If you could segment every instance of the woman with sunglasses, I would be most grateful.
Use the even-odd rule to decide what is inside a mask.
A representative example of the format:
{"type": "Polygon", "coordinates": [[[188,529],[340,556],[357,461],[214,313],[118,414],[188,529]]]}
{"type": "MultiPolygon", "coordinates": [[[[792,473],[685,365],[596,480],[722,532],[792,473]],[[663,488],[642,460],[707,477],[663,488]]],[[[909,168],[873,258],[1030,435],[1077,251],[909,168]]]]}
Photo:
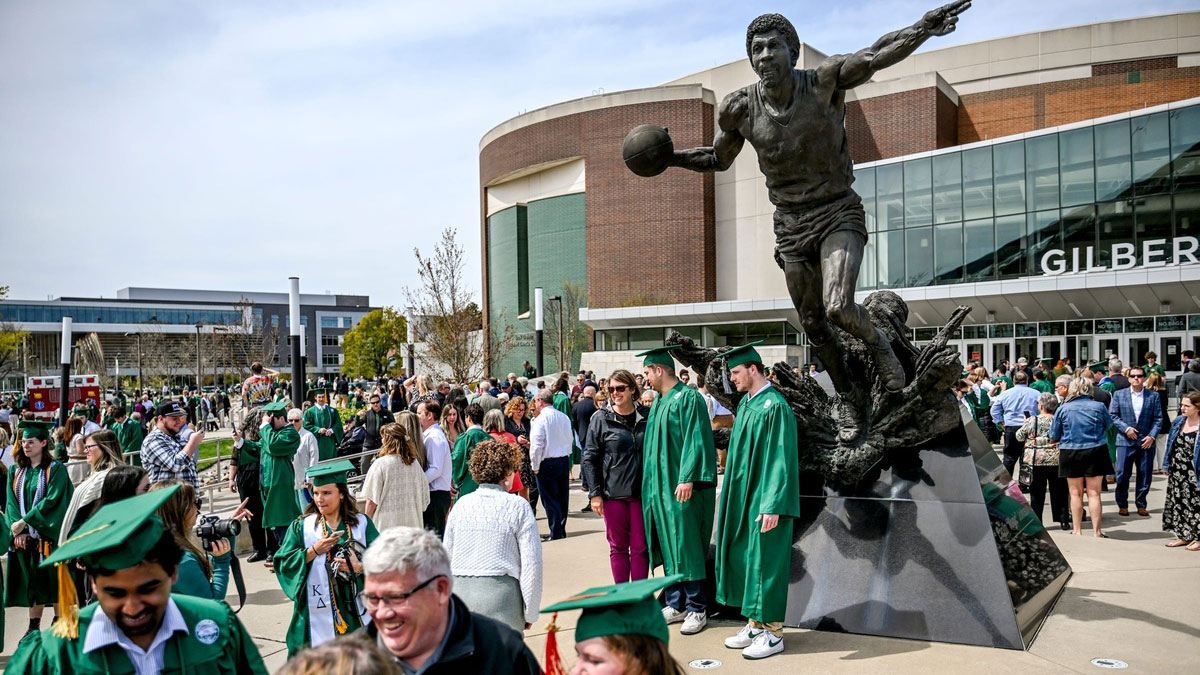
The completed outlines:
{"type": "Polygon", "coordinates": [[[294,601],[293,615],[286,636],[289,658],[307,646],[316,646],[352,632],[369,623],[370,617],[357,596],[363,591],[364,578],[361,558],[364,551],[379,535],[371,519],[359,512],[356,499],[352,496],[347,485],[347,474],[355,468],[347,459],[310,467],[307,471],[313,498],[303,517],[291,522],[274,557],[275,573],[285,594],[294,601]]]}
{"type": "Polygon", "coordinates": [[[604,519],[610,550],[610,565],[615,583],[644,579],[648,576],[649,558],[642,513],[641,492],[643,465],[643,441],[649,409],[638,402],[639,389],[635,378],[631,372],[621,369],[613,373],[606,383],[610,401],[592,417],[584,443],[583,468],[593,512],[604,519]]]}

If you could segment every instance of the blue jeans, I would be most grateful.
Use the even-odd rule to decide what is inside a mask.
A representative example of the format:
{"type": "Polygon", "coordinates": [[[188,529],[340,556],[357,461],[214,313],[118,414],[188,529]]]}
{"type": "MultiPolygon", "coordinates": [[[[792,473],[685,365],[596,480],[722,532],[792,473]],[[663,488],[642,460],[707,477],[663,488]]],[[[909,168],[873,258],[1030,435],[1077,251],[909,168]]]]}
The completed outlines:
{"type": "Polygon", "coordinates": [[[1137,508],[1145,509],[1147,505],[1147,498],[1151,483],[1155,450],[1153,445],[1147,450],[1137,447],[1122,446],[1118,447],[1116,469],[1116,481],[1115,500],[1118,508],[1128,508],[1128,495],[1131,471],[1136,465],[1136,472],[1135,503],[1137,508]]]}
{"type": "Polygon", "coordinates": [[[680,611],[706,613],[707,602],[705,593],[703,579],[694,581],[682,581],[664,588],[664,598],[666,605],[680,611]]]}
{"type": "Polygon", "coordinates": [[[540,496],[547,518],[547,522],[551,539],[561,539],[566,537],[565,527],[567,516],[569,488],[570,458],[566,456],[543,460],[535,477],[540,496]]]}

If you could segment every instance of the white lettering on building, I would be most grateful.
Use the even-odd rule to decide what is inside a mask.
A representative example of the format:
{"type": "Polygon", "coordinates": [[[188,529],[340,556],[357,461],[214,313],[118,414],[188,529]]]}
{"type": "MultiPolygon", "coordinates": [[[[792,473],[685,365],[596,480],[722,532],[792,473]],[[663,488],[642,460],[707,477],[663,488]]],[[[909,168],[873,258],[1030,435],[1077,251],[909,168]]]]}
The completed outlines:
{"type": "Polygon", "coordinates": [[[1137,247],[1130,243],[1116,243],[1111,246],[1108,266],[1099,264],[1096,248],[1092,246],[1071,248],[1068,260],[1068,251],[1061,249],[1050,249],[1044,252],[1040,259],[1040,269],[1042,274],[1051,276],[1087,272],[1117,271],[1131,269],[1139,266],[1149,268],[1200,263],[1200,241],[1196,237],[1184,236],[1173,240],[1155,239],[1142,242],[1140,264],[1137,258],[1137,247]],[[1170,245],[1170,255],[1166,248],[1170,245]]]}

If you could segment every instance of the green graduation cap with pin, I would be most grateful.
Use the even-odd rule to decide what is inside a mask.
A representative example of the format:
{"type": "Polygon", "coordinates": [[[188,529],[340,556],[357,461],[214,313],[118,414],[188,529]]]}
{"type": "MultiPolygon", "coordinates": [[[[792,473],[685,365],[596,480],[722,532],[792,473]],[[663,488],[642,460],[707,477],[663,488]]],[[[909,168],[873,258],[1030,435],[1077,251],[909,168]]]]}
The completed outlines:
{"type": "Polygon", "coordinates": [[[281,417],[286,416],[288,407],[287,403],[283,401],[277,401],[264,405],[260,408],[260,412],[267,413],[275,417],[281,417]]]}
{"type": "Polygon", "coordinates": [[[595,587],[542,609],[542,613],[579,609],[583,610],[578,620],[575,631],[575,639],[577,643],[590,638],[622,634],[639,634],[656,638],[666,644],[670,638],[660,605],[654,596],[657,591],[683,579],[683,575],[677,574],[672,576],[651,578],[608,586],[595,587]]]}
{"type": "Polygon", "coordinates": [[[309,398],[313,398],[319,394],[324,395],[328,398],[329,393],[332,389],[328,386],[314,386],[309,389],[308,394],[309,398]]]}
{"type": "Polygon", "coordinates": [[[1095,373],[1107,374],[1109,370],[1109,366],[1107,361],[1099,361],[1086,366],[1089,370],[1095,373]]]}
{"type": "Polygon", "coordinates": [[[675,368],[675,362],[670,353],[673,350],[678,349],[678,347],[673,345],[656,347],[637,354],[635,356],[644,357],[643,363],[643,367],[654,365],[675,368]]]}
{"type": "Polygon", "coordinates": [[[732,369],[740,365],[744,365],[750,363],[762,363],[762,358],[754,347],[759,344],[762,344],[763,340],[757,340],[731,349],[727,351],[722,355],[726,362],[727,368],[732,369]]]}
{"type": "Polygon", "coordinates": [[[21,438],[35,438],[45,440],[49,440],[53,426],[52,422],[33,420],[21,420],[18,425],[18,428],[21,432],[21,438]]]}
{"type": "Polygon", "coordinates": [[[354,466],[349,460],[340,460],[332,463],[311,466],[306,471],[306,475],[314,487],[337,483],[346,483],[349,472],[354,470],[354,466]]]}

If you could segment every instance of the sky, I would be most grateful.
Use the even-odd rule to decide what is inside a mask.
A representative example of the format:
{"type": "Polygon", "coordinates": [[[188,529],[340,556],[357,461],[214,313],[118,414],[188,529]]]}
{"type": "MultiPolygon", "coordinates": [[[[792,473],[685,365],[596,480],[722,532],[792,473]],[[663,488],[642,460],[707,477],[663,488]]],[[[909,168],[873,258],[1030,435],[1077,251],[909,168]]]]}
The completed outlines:
{"type": "MultiPolygon", "coordinates": [[[[906,0],[821,2],[680,0],[363,2],[175,0],[4,0],[0,7],[0,251],[6,252],[0,284],[11,286],[9,298],[36,299],[64,296],[112,297],[126,286],[287,292],[287,276],[300,276],[302,292],[368,294],[375,305],[400,305],[415,279],[413,248],[429,253],[444,228],[455,227],[466,254],[464,277],[479,291],[478,143],[487,130],[525,111],[596,93],[651,86],[744,57],[744,28],[758,13],[780,12],[792,19],[802,40],[830,55],[866,47],[880,35],[911,24],[934,4],[906,0]]],[[[1197,9],[1197,0],[977,0],[952,35],[927,42],[922,50],[1065,26],[1197,9]]]]}

